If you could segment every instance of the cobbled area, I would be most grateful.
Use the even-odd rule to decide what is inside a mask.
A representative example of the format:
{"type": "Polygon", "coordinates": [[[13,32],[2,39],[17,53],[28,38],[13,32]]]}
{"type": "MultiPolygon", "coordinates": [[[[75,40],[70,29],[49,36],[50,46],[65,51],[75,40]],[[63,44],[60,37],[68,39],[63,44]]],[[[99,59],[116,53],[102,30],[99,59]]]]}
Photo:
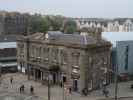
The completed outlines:
{"type": "MultiPolygon", "coordinates": [[[[27,76],[21,73],[15,73],[13,74],[8,74],[2,75],[2,77],[0,79],[0,100],[48,100],[48,87],[46,85],[42,85],[42,83],[31,80],[27,80],[27,76]],[[22,85],[26,86],[25,87],[25,89],[23,93],[20,93],[19,88],[22,85]],[[30,92],[30,88],[31,84],[34,88],[34,94],[31,94],[30,92]],[[13,77],[13,81],[12,85],[10,82],[10,78],[13,77]]],[[[112,99],[107,99],[109,98],[113,98],[114,96],[114,84],[112,84],[107,87],[109,91],[109,97],[107,98],[104,97],[102,93],[102,90],[97,90],[92,92],[86,96],[82,96],[81,94],[74,92],[71,93],[73,94],[64,94],[64,99],[63,98],[63,89],[59,86],[51,86],[50,91],[51,98],[50,100],[114,100],[112,99]]],[[[133,100],[133,98],[131,98],[133,95],[133,90],[129,88],[131,87],[129,86],[133,83],[132,82],[126,82],[122,83],[119,83],[118,88],[118,97],[131,97],[127,99],[125,98],[117,99],[120,100],[133,100]]]]}

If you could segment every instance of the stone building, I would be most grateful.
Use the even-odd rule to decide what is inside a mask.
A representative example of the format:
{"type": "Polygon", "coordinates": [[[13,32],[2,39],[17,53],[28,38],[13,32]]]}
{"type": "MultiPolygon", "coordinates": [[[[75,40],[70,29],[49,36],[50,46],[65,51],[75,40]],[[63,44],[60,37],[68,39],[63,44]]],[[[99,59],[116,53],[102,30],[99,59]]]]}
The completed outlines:
{"type": "Polygon", "coordinates": [[[74,91],[78,91],[80,92],[85,88],[90,89],[94,89],[98,88],[104,83],[109,83],[111,78],[110,77],[110,73],[105,69],[110,69],[110,53],[111,53],[110,49],[111,45],[110,42],[106,41],[102,39],[98,39],[88,35],[70,34],[64,34],[60,32],[47,32],[46,34],[42,33],[38,33],[25,37],[20,37],[17,39],[18,53],[17,52],[18,63],[20,71],[24,72],[28,75],[28,79],[32,79],[35,80],[40,81],[43,83],[45,83],[49,75],[52,84],[58,84],[62,83],[66,84],[71,87],[74,91]]]}
{"type": "Polygon", "coordinates": [[[80,19],[75,19],[75,21],[77,24],[79,30],[83,28],[98,28],[98,27],[102,28],[103,32],[132,32],[133,30],[133,21],[130,17],[130,19],[126,18],[121,18],[111,19],[107,19],[93,18],[78,18],[80,19]]]}
{"type": "Polygon", "coordinates": [[[9,73],[13,72],[17,72],[17,61],[16,54],[17,56],[16,41],[16,37],[8,35],[9,36],[3,35],[1,35],[0,38],[0,75],[4,73],[11,72],[9,73]]]}
{"type": "Polygon", "coordinates": [[[27,33],[28,24],[28,20],[29,14],[23,14],[16,12],[12,12],[0,11],[0,34],[5,35],[5,34],[8,35],[6,34],[10,35],[14,34],[17,35],[21,35],[25,33],[27,33]]]}

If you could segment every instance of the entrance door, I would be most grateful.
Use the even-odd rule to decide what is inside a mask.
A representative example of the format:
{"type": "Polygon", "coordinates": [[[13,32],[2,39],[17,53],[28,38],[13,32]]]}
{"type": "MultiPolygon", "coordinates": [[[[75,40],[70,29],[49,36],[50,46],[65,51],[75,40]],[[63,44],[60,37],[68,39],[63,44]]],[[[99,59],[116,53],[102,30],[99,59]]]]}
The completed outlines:
{"type": "Polygon", "coordinates": [[[41,79],[41,71],[37,69],[35,70],[35,74],[36,72],[35,77],[38,81],[39,80],[41,79]]]}
{"type": "Polygon", "coordinates": [[[38,70],[38,79],[41,80],[41,72],[42,71],[38,70]]]}
{"type": "Polygon", "coordinates": [[[77,91],[78,89],[78,82],[76,78],[74,81],[73,79],[73,85],[74,91],[77,91]]]}
{"type": "Polygon", "coordinates": [[[63,76],[63,83],[67,82],[66,81],[66,76],[63,76]]]}
{"type": "Polygon", "coordinates": [[[57,83],[56,82],[56,73],[53,73],[53,84],[57,83]]]}

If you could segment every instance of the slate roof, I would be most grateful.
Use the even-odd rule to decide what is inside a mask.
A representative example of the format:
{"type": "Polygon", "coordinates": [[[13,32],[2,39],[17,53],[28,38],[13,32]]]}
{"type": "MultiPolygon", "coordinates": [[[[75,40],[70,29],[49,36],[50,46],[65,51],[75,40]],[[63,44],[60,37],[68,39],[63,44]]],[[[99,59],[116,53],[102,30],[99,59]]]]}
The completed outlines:
{"type": "Polygon", "coordinates": [[[50,42],[59,43],[68,44],[79,45],[83,45],[92,44],[96,43],[96,39],[94,39],[94,38],[90,36],[86,36],[75,34],[62,34],[58,35],[52,34],[54,35],[49,35],[49,38],[50,42]]]}
{"type": "Polygon", "coordinates": [[[61,32],[54,32],[50,31],[52,32],[47,32],[47,36],[48,36],[46,39],[46,34],[42,33],[36,33],[27,37],[24,38],[29,38],[30,41],[39,41],[49,43],[55,44],[68,45],[79,46],[77,47],[81,46],[84,46],[96,44],[100,45],[103,44],[107,43],[111,44],[107,41],[102,39],[98,41],[97,39],[93,37],[88,35],[72,34],[65,34],[61,32]]]}

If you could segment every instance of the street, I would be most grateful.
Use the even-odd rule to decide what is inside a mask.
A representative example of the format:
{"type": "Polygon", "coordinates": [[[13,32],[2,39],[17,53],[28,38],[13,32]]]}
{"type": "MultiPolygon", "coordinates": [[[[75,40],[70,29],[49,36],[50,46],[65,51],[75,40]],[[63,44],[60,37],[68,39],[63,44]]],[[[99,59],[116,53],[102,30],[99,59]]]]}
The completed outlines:
{"type": "MultiPolygon", "coordinates": [[[[27,80],[27,76],[19,73],[16,73],[12,74],[6,74],[2,76],[0,88],[0,100],[44,100],[48,100],[48,89],[46,85],[42,85],[40,82],[36,82],[32,80],[27,80]],[[25,89],[24,93],[20,94],[19,89],[19,88],[23,83],[25,87],[25,89]],[[35,91],[34,90],[34,95],[30,94],[30,88],[31,84],[33,86],[35,91]],[[13,78],[13,82],[11,85],[10,81],[10,77],[12,76],[13,78]],[[12,98],[14,98],[15,96],[15,99],[11,99],[12,98]],[[9,98],[10,96],[10,99],[8,99],[9,98]],[[5,98],[6,96],[6,99],[5,98]]],[[[97,90],[92,92],[86,97],[79,94],[79,93],[74,92],[73,91],[71,95],[66,93],[65,92],[64,99],[65,100],[115,100],[113,99],[107,99],[114,97],[114,84],[112,84],[107,87],[109,91],[109,97],[107,98],[104,97],[101,90],[97,90]]],[[[127,97],[132,97],[133,95],[133,90],[130,89],[130,84],[133,82],[128,82],[124,83],[119,83],[118,88],[118,97],[120,97],[122,98],[117,100],[133,100],[133,98],[124,98],[127,97]]],[[[52,86],[50,90],[51,92],[51,100],[63,100],[63,89],[59,86],[52,86]]]]}

